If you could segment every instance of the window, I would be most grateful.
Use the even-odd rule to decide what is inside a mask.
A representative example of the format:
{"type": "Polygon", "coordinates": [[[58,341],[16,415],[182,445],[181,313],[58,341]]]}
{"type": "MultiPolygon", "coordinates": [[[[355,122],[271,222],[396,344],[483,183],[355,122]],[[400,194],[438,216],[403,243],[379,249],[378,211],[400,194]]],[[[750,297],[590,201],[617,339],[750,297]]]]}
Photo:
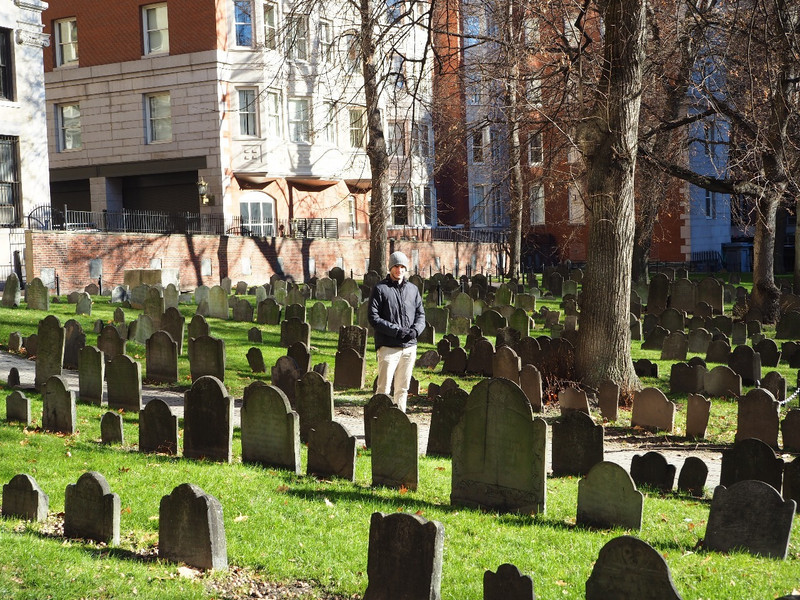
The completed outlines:
{"type": "Polygon", "coordinates": [[[579,47],[582,34],[577,22],[578,18],[578,14],[569,14],[564,16],[564,36],[569,48],[576,49],[579,47]]]}
{"type": "Polygon", "coordinates": [[[343,54],[345,61],[344,65],[347,70],[354,71],[359,67],[361,52],[360,54],[359,38],[357,34],[353,32],[348,32],[341,37],[344,48],[343,54]]]}
{"type": "Polygon", "coordinates": [[[72,104],[63,104],[57,106],[58,150],[60,152],[71,150],[80,149],[82,145],[81,134],[80,107],[77,102],[72,104]]]}
{"type": "Polygon", "coordinates": [[[541,80],[537,77],[533,77],[526,80],[526,99],[529,104],[536,106],[540,106],[542,103],[542,99],[541,80]]]}
{"type": "Polygon", "coordinates": [[[487,208],[486,201],[486,186],[482,185],[474,185],[471,189],[472,222],[476,226],[486,226],[487,222],[486,213],[487,208]]]}
{"type": "Polygon", "coordinates": [[[306,98],[291,98],[288,103],[288,116],[289,140],[298,143],[306,143],[310,142],[309,127],[309,100],[306,98]]]}
{"type": "Polygon", "coordinates": [[[396,225],[409,225],[408,215],[408,192],[406,187],[396,187],[392,189],[392,199],[391,214],[392,220],[391,224],[396,225]]]}
{"type": "Polygon", "coordinates": [[[330,101],[324,101],[322,109],[322,116],[324,120],[322,128],[322,141],[329,144],[336,145],[336,107],[334,103],[330,101]]]}
{"type": "Polygon", "coordinates": [[[391,59],[391,63],[389,73],[390,81],[392,81],[396,89],[404,89],[406,86],[406,81],[404,71],[404,65],[405,61],[401,54],[394,53],[391,59]]]}
{"type": "Polygon", "coordinates": [[[388,123],[387,132],[387,151],[389,155],[400,156],[405,156],[405,147],[404,122],[399,121],[388,123]]]}
{"type": "Polygon", "coordinates": [[[472,160],[473,164],[483,163],[484,159],[484,128],[481,128],[473,132],[472,137],[472,160]]]}
{"type": "Polygon", "coordinates": [[[350,225],[349,230],[351,234],[355,234],[357,227],[357,217],[355,197],[352,195],[348,195],[347,199],[348,201],[348,209],[350,221],[350,225]]]}
{"type": "Polygon", "coordinates": [[[333,38],[333,30],[331,22],[322,20],[319,24],[319,34],[320,54],[322,62],[330,62],[332,58],[333,38]]]}
{"type": "Polygon", "coordinates": [[[270,137],[282,137],[281,116],[281,97],[278,92],[270,91],[265,95],[266,105],[266,134],[270,137]]]}
{"type": "Polygon", "coordinates": [[[277,5],[272,2],[264,2],[263,6],[264,18],[264,46],[268,49],[277,50],[277,26],[278,20],[277,5]]]}
{"type": "Polygon", "coordinates": [[[365,131],[364,108],[349,108],[349,132],[350,148],[363,148],[365,143],[365,131]]]}
{"type": "Polygon", "coordinates": [[[401,19],[403,15],[404,9],[403,0],[386,0],[387,12],[387,18],[390,23],[395,23],[401,19]]]}
{"type": "Polygon", "coordinates": [[[500,137],[498,132],[494,129],[489,129],[489,142],[491,158],[492,162],[496,164],[501,160],[501,150],[500,137]]]}
{"type": "Polygon", "coordinates": [[[21,199],[19,156],[19,138],[14,136],[0,136],[0,225],[15,225],[19,223],[18,215],[21,199]]]}
{"type": "Polygon", "coordinates": [[[11,44],[11,29],[0,28],[0,99],[10,100],[14,100],[13,71],[11,44]]]}
{"type": "Polygon", "coordinates": [[[544,186],[541,184],[536,184],[531,186],[529,194],[530,202],[530,225],[541,225],[545,224],[545,205],[544,186]]]}
{"type": "Polygon", "coordinates": [[[431,156],[430,133],[430,126],[426,123],[414,123],[412,127],[412,147],[419,157],[424,158],[428,158],[431,156]]]}
{"type": "Polygon", "coordinates": [[[543,151],[542,136],[539,132],[535,134],[531,134],[528,139],[528,156],[530,165],[540,165],[543,161],[543,151]]]}
{"type": "Polygon", "coordinates": [[[252,4],[251,0],[234,0],[234,14],[235,42],[236,46],[245,47],[252,47],[253,37],[253,21],[252,4]]]}
{"type": "Polygon", "coordinates": [[[248,194],[240,203],[241,227],[251,235],[266,237],[273,237],[275,233],[274,204],[273,199],[263,194],[260,193],[256,194],[248,194]]]}
{"type": "Polygon", "coordinates": [[[568,216],[570,224],[582,225],[585,221],[584,209],[585,209],[582,196],[577,186],[573,184],[568,187],[568,216]]]}
{"type": "Polygon", "coordinates": [[[538,20],[532,16],[526,16],[523,23],[525,44],[529,47],[537,47],[540,42],[540,33],[538,20]]]}
{"type": "Polygon", "coordinates": [[[143,20],[144,42],[144,54],[169,53],[168,17],[166,4],[158,4],[156,5],[144,6],[142,10],[143,20]]]}
{"type": "Polygon", "coordinates": [[[415,195],[414,218],[415,219],[414,224],[419,225],[431,225],[432,215],[432,189],[428,186],[422,186],[419,191],[419,193],[415,195]]]}
{"type": "Polygon", "coordinates": [[[287,39],[288,58],[296,60],[307,60],[308,53],[307,49],[308,39],[308,18],[304,15],[292,15],[288,16],[287,39]]]}
{"type": "Polygon", "coordinates": [[[465,38],[464,43],[464,47],[467,48],[474,46],[478,44],[478,37],[480,33],[480,18],[475,15],[469,15],[464,17],[464,34],[465,38]]]}
{"type": "Polygon", "coordinates": [[[255,89],[252,88],[238,89],[239,134],[245,136],[257,136],[257,94],[255,89]]]}
{"type": "Polygon", "coordinates": [[[705,189],[705,216],[709,219],[716,219],[717,214],[716,197],[716,193],[705,189]]]}
{"type": "Polygon", "coordinates": [[[468,76],[466,94],[468,104],[477,105],[481,103],[483,82],[481,74],[474,73],[468,76]]]}
{"type": "Polygon", "coordinates": [[[170,92],[162,92],[145,95],[146,135],[147,143],[151,143],[171,141],[172,135],[170,96],[170,92]]]}
{"type": "Polygon", "coordinates": [[[78,41],[77,22],[76,18],[71,18],[57,21],[54,24],[56,60],[56,66],[78,65],[78,41]]]}

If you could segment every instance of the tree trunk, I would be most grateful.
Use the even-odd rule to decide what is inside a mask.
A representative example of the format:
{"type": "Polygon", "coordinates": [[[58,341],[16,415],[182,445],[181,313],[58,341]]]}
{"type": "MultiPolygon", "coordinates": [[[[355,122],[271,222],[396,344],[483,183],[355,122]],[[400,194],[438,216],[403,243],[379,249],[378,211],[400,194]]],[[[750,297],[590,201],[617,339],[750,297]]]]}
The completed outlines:
{"type": "Polygon", "coordinates": [[[775,323],[779,316],[780,290],[775,286],[774,273],[774,262],[775,222],[779,198],[772,196],[766,196],[759,201],[754,239],[753,282],[751,301],[751,306],[759,310],[764,323],[775,323]]]}
{"type": "Polygon", "coordinates": [[[644,50],[644,0],[599,0],[598,4],[605,23],[604,58],[600,89],[592,114],[583,121],[578,131],[579,140],[587,162],[587,189],[589,224],[589,250],[582,292],[578,344],[576,350],[576,371],[584,383],[594,387],[609,379],[626,391],[640,386],[633,367],[629,321],[631,281],[631,265],[635,224],[634,203],[634,183],[644,50]]]}
{"type": "Polygon", "coordinates": [[[509,262],[505,271],[510,278],[520,276],[523,202],[522,168],[521,164],[522,156],[520,141],[520,117],[519,102],[520,58],[515,51],[523,41],[520,39],[518,19],[514,12],[515,2],[508,2],[507,9],[508,21],[504,30],[508,38],[508,53],[509,75],[505,89],[506,119],[508,125],[509,147],[509,220],[510,228],[508,244],[509,252],[509,262]]]}

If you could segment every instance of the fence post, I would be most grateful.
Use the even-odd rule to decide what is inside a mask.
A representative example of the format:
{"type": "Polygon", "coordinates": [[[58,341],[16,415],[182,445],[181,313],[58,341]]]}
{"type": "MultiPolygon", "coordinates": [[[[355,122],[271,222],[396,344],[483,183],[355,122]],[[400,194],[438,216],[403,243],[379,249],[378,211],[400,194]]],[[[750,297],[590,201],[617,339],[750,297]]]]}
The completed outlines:
{"type": "Polygon", "coordinates": [[[59,296],[60,296],[60,285],[59,276],[56,272],[55,277],[56,291],[56,295],[59,296]]]}

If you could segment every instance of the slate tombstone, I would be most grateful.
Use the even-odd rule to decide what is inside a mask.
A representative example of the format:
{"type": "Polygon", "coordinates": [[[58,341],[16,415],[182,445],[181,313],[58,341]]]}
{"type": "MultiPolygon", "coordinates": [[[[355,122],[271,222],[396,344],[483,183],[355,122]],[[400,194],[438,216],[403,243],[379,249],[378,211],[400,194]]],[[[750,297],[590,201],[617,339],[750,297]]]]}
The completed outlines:
{"type": "Polygon", "coordinates": [[[598,403],[601,415],[605,419],[612,422],[617,420],[618,416],[620,389],[619,385],[609,380],[605,380],[600,385],[598,391],[598,403]]]}
{"type": "Polygon", "coordinates": [[[144,304],[144,310],[143,314],[149,316],[152,321],[153,331],[161,329],[161,319],[165,309],[165,301],[163,296],[159,289],[154,287],[148,289],[144,304]]]}
{"type": "Polygon", "coordinates": [[[160,559],[186,564],[194,568],[224,570],[228,569],[226,540],[222,507],[219,501],[194,484],[185,483],[176,487],[169,495],[162,497],[159,509],[159,537],[158,542],[160,559]]]}
{"type": "Polygon", "coordinates": [[[542,377],[540,372],[533,364],[524,364],[520,371],[520,387],[531,405],[533,412],[538,413],[542,411],[542,402],[543,398],[542,387],[542,377]]]}
{"type": "MultiPolygon", "coordinates": [[[[712,334],[703,328],[696,328],[691,330],[688,335],[688,352],[705,354],[708,352],[709,346],[712,341],[712,334]]],[[[727,359],[723,362],[727,362],[727,359]]]]}
{"type": "Polygon", "coordinates": [[[785,417],[781,422],[781,426],[783,449],[786,452],[800,452],[800,409],[790,409],[787,413],[785,417]]]}
{"type": "Polygon", "coordinates": [[[299,433],[301,442],[307,443],[309,438],[310,430],[322,423],[334,420],[334,411],[333,388],[332,383],[326,380],[320,374],[310,371],[303,374],[301,378],[296,382],[295,393],[295,407],[299,417],[299,433]]]}
{"type": "Polygon", "coordinates": [[[713,317],[711,321],[712,327],[716,328],[727,336],[730,336],[732,332],[733,324],[731,317],[723,315],[718,315],[713,317]]]}
{"type": "Polygon", "coordinates": [[[729,358],[728,365],[734,372],[740,375],[744,386],[752,386],[757,381],[761,381],[761,361],[760,356],[751,346],[741,345],[734,348],[729,358]]]}
{"type": "Polygon", "coordinates": [[[246,357],[250,370],[254,373],[262,373],[266,372],[266,367],[264,361],[263,355],[260,348],[252,347],[247,352],[246,357]]]}
{"type": "Polygon", "coordinates": [[[228,293],[222,286],[216,285],[209,289],[208,300],[209,316],[215,318],[227,320],[229,317],[228,293]]]}
{"type": "Polygon", "coordinates": [[[510,347],[506,345],[497,348],[492,358],[492,376],[497,377],[502,377],[510,380],[518,384],[520,383],[520,376],[521,362],[515,351],[510,347]]]}
{"type": "Polygon", "coordinates": [[[776,339],[792,339],[792,340],[800,338],[800,312],[793,310],[792,311],[782,314],[776,326],[776,331],[775,335],[776,339]]]}
{"type": "Polygon", "coordinates": [[[738,398],[742,392],[742,385],[741,376],[733,372],[733,370],[724,365],[720,365],[710,370],[704,377],[704,390],[707,395],[714,397],[719,397],[738,398]]]}
{"type": "Polygon", "coordinates": [[[658,377],[658,364],[654,363],[648,359],[642,358],[634,362],[634,370],[638,377],[658,377]]]}
{"type": "Polygon", "coordinates": [[[662,345],[661,360],[670,360],[685,361],[688,353],[688,335],[682,331],[674,331],[665,337],[662,345]]]}
{"type": "Polygon", "coordinates": [[[31,414],[30,401],[20,390],[15,390],[6,397],[6,421],[11,422],[20,422],[27,426],[31,424],[31,414]]]}
{"type": "Polygon", "coordinates": [[[685,327],[685,321],[684,314],[672,307],[668,307],[659,315],[659,324],[669,332],[683,331],[685,327]]]}
{"type": "Polygon", "coordinates": [[[105,364],[104,353],[96,347],[90,346],[84,346],[80,351],[78,359],[78,368],[79,386],[78,399],[82,402],[99,406],[102,404],[103,396],[103,384],[105,377],[105,364]]]}
{"type": "Polygon", "coordinates": [[[287,355],[294,360],[297,365],[298,371],[301,374],[308,373],[311,369],[311,357],[310,348],[303,342],[299,341],[290,345],[287,350],[287,355]]]}
{"type": "Polygon", "coordinates": [[[172,412],[168,404],[158,397],[149,401],[139,413],[139,451],[149,453],[155,452],[172,455],[178,455],[178,418],[172,412]]]}
{"type": "Polygon", "coordinates": [[[224,339],[217,338],[209,335],[205,335],[189,339],[189,353],[190,372],[192,380],[195,381],[204,376],[212,376],[224,382],[226,361],[226,349],[224,339]]]}
{"type": "Polygon", "coordinates": [[[280,345],[287,348],[298,341],[303,343],[310,347],[310,341],[311,337],[309,324],[302,321],[296,318],[291,318],[281,322],[281,328],[280,345]]]}
{"type": "Polygon", "coordinates": [[[118,545],[120,537],[120,499],[118,495],[111,492],[108,482],[99,472],[89,471],[80,476],[76,483],[68,485],[65,493],[64,516],[64,536],[68,538],[77,538],[88,539],[113,545],[118,545]]]}
{"type": "Polygon", "coordinates": [[[675,310],[687,312],[692,312],[697,302],[697,294],[696,285],[687,278],[677,278],[671,283],[670,306],[675,310]]]}
{"type": "Polygon", "coordinates": [[[724,340],[712,340],[708,345],[706,356],[706,362],[713,363],[719,363],[727,365],[730,359],[730,346],[728,342],[724,340]]]}
{"type": "Polygon", "coordinates": [[[315,297],[319,300],[331,300],[337,296],[337,284],[336,280],[328,277],[323,277],[318,279],[315,292],[315,297]]]}
{"type": "Polygon", "coordinates": [[[8,350],[9,352],[18,353],[22,350],[23,345],[23,341],[21,333],[17,331],[9,333],[8,350]]]}
{"type": "Polygon", "coordinates": [[[753,350],[760,355],[762,366],[773,367],[777,367],[780,361],[781,353],[775,341],[770,338],[765,338],[753,345],[753,350]]]}
{"type": "Polygon", "coordinates": [[[481,329],[484,335],[488,337],[492,337],[497,335],[497,329],[508,326],[507,319],[500,314],[497,310],[491,309],[484,312],[476,318],[476,323],[481,329]]]}
{"type": "Polygon", "coordinates": [[[669,569],[661,553],[645,542],[631,536],[620,536],[609,541],[601,549],[585,587],[585,599],[590,600],[630,599],[638,598],[652,600],[682,600],[675,587],[669,569]]]}
{"type": "Polygon", "coordinates": [[[42,396],[43,407],[42,420],[42,430],[71,434],[75,433],[77,422],[75,393],[71,391],[65,379],[58,375],[48,377],[42,396]]]}
{"type": "Polygon", "coordinates": [[[674,483],[676,471],[675,465],[669,464],[663,454],[654,451],[650,451],[642,455],[637,454],[633,456],[630,469],[632,479],[636,483],[637,487],[644,485],[666,492],[671,491],[674,483]]]}
{"type": "Polygon", "coordinates": [[[385,394],[374,394],[365,406],[363,415],[364,421],[365,447],[371,447],[371,429],[375,418],[383,411],[395,405],[391,397],[385,394]]]}
{"type": "Polygon", "coordinates": [[[212,376],[202,376],[193,382],[191,389],[184,393],[184,457],[204,459],[230,463],[232,458],[232,443],[234,414],[233,401],[229,396],[221,380],[212,376]]]}
{"type": "Polygon", "coordinates": [[[256,323],[261,324],[276,325],[281,322],[281,315],[282,309],[279,303],[273,298],[267,298],[257,304],[256,317],[256,323]]]}
{"type": "Polygon", "coordinates": [[[50,376],[60,376],[62,372],[65,342],[65,330],[61,325],[59,319],[53,315],[49,315],[39,321],[37,337],[38,348],[35,364],[35,388],[39,391],[50,376]]]}
{"type": "Polygon", "coordinates": [[[27,308],[31,310],[49,311],[50,298],[49,289],[42,283],[41,279],[37,277],[32,280],[26,287],[25,294],[27,308]]]}
{"type": "Polygon", "coordinates": [[[284,309],[284,319],[296,318],[302,321],[306,321],[306,308],[304,304],[294,303],[287,305],[284,309]]]}
{"type": "Polygon", "coordinates": [[[743,322],[734,322],[732,325],[731,338],[732,344],[735,346],[742,345],[747,343],[747,325],[743,322]]]}
{"type": "Polygon", "coordinates": [[[701,365],[690,365],[683,362],[671,364],[669,387],[671,393],[699,393],[703,391],[704,387],[704,379],[707,369],[701,365]]]}
{"type": "Polygon", "coordinates": [[[784,470],[783,485],[783,491],[782,495],[785,500],[792,500],[796,502],[800,501],[800,457],[795,457],[795,459],[786,465],[784,470]]]}
{"type": "Polygon", "coordinates": [[[466,372],[468,360],[468,356],[464,348],[458,347],[453,349],[444,356],[444,360],[441,373],[445,374],[462,375],[466,372]]]}
{"type": "Polygon", "coordinates": [[[666,275],[662,273],[657,273],[650,278],[648,294],[647,312],[650,314],[659,315],[667,308],[670,289],[670,282],[666,275]]]}
{"type": "Polygon", "coordinates": [[[247,386],[244,391],[241,412],[241,427],[242,461],[246,463],[256,463],[268,467],[275,467],[292,471],[297,475],[301,474],[300,451],[300,434],[298,414],[293,411],[286,395],[279,388],[257,381],[247,386]]]}
{"type": "Polygon", "coordinates": [[[146,342],[146,377],[149,382],[174,383],[178,382],[178,344],[168,332],[162,330],[154,333],[146,342]]]}
{"type": "Polygon", "coordinates": [[[713,313],[721,315],[724,311],[724,292],[723,285],[717,280],[712,277],[706,277],[697,284],[697,288],[698,292],[697,297],[699,302],[707,302],[712,308],[713,313]]]}
{"type": "Polygon", "coordinates": [[[433,403],[426,451],[426,455],[452,456],[452,433],[456,426],[463,416],[469,395],[466,391],[456,387],[448,389],[441,390],[438,396],[433,399],[433,403]]]}
{"type": "Polygon", "coordinates": [[[129,412],[134,411],[139,412],[142,407],[141,364],[127,355],[118,355],[107,364],[106,372],[108,408],[121,409],[129,412]]]}
{"type": "Polygon", "coordinates": [[[223,277],[220,282],[220,287],[225,291],[226,295],[230,295],[232,288],[232,280],[228,277],[223,277]]]}
{"type": "Polygon", "coordinates": [[[705,439],[707,427],[711,406],[711,401],[696,393],[689,393],[687,401],[686,433],[687,437],[695,439],[705,439]]]}
{"type": "Polygon", "coordinates": [[[16,273],[12,272],[7,277],[3,291],[1,303],[3,307],[10,308],[15,308],[19,307],[21,300],[20,283],[16,273]]]}
{"type": "Polygon", "coordinates": [[[133,340],[145,346],[146,342],[156,329],[154,328],[152,320],[150,316],[146,314],[140,314],[136,320],[130,326],[128,334],[129,339],[133,340]]]}
{"type": "Polygon", "coordinates": [[[713,310],[711,305],[706,302],[697,302],[693,310],[693,314],[698,317],[705,318],[711,318],[713,315],[713,310]]]}
{"type": "MultiPolygon", "coordinates": [[[[659,326],[658,321],[658,316],[651,313],[644,314],[642,321],[642,333],[645,339],[659,326]]],[[[666,334],[666,329],[665,332],[661,334],[663,339],[666,334]]]]}
{"type": "Polygon", "coordinates": [[[124,444],[123,424],[122,417],[119,413],[108,411],[101,418],[101,443],[106,445],[117,444],[124,444]]]}
{"type": "Polygon", "coordinates": [[[712,499],[704,542],[704,549],[726,553],[735,550],[743,550],[751,554],[772,558],[785,559],[788,553],[789,539],[796,507],[795,500],[783,500],[776,489],[761,481],[748,480],[737,483],[727,488],[721,485],[716,488],[712,499]]]}
{"type": "Polygon", "coordinates": [[[772,393],[762,388],[754,388],[738,400],[736,442],[752,438],[759,439],[774,449],[778,449],[779,416],[780,406],[772,393]]]}
{"type": "Polygon", "coordinates": [[[602,425],[595,424],[592,418],[587,414],[580,411],[573,411],[563,415],[552,424],[552,470],[554,476],[571,475],[585,475],[596,464],[603,461],[603,443],[604,429],[602,425]]]}
{"type": "Polygon", "coordinates": [[[187,337],[189,340],[203,336],[208,336],[210,332],[210,328],[205,318],[201,315],[194,314],[188,326],[187,337]]]}
{"type": "Polygon", "coordinates": [[[325,478],[334,476],[354,482],[356,454],[356,437],[351,435],[343,425],[335,421],[320,422],[309,434],[307,461],[307,474],[325,478]]]}
{"type": "Polygon", "coordinates": [[[130,301],[130,294],[128,290],[125,286],[114,286],[111,292],[110,303],[122,303],[130,301]]]}
{"type": "Polygon", "coordinates": [[[469,373],[474,373],[489,377],[493,377],[494,349],[492,343],[484,338],[474,342],[467,361],[466,370],[469,373]]]}
{"type": "Polygon", "coordinates": [[[411,422],[408,416],[398,408],[393,406],[381,412],[374,418],[371,429],[372,469],[372,485],[417,490],[419,477],[418,458],[418,439],[417,424],[411,422]]]}
{"type": "Polygon", "coordinates": [[[444,527],[438,521],[429,521],[420,516],[398,512],[389,514],[377,512],[372,514],[370,523],[368,563],[367,567],[368,583],[363,600],[410,600],[415,599],[440,600],[441,575],[444,537],[444,527]]]}
{"type": "Polygon", "coordinates": [[[327,307],[322,302],[318,302],[312,305],[309,315],[309,324],[312,331],[327,331],[328,312],[327,307]]]}
{"type": "Polygon", "coordinates": [[[669,432],[673,432],[676,405],[667,399],[663,392],[657,388],[649,387],[635,392],[631,417],[631,426],[637,426],[669,432]]]}
{"type": "Polygon", "coordinates": [[[503,379],[488,379],[476,384],[469,396],[464,416],[454,430],[452,440],[453,464],[451,503],[502,511],[510,511],[524,513],[543,512],[545,508],[545,456],[547,424],[541,419],[534,419],[530,404],[518,385],[503,379]]]}
{"type": "Polygon", "coordinates": [[[523,576],[516,566],[508,563],[499,566],[496,573],[489,570],[484,572],[483,587],[483,600],[535,600],[534,588],[532,579],[527,576],[523,576]]]}
{"type": "Polygon", "coordinates": [[[472,320],[474,312],[474,301],[467,293],[459,292],[452,297],[449,307],[450,318],[463,317],[472,320]]]}
{"type": "Polygon", "coordinates": [[[14,517],[37,522],[42,522],[47,519],[49,506],[49,497],[42,490],[34,478],[27,474],[16,474],[8,483],[3,485],[2,498],[2,514],[6,517],[14,517]]]}
{"type": "Polygon", "coordinates": [[[731,448],[722,451],[720,478],[720,485],[729,486],[744,480],[761,480],[776,489],[781,489],[781,485],[784,461],[775,455],[775,451],[767,443],[755,438],[750,438],[735,442],[731,448]]]}
{"type": "Polygon", "coordinates": [[[586,393],[582,390],[570,386],[560,390],[558,394],[558,399],[562,416],[575,411],[579,411],[589,415],[590,409],[586,393]]]}
{"type": "Polygon", "coordinates": [[[169,334],[177,345],[177,350],[179,356],[183,353],[183,343],[185,328],[185,319],[176,307],[168,307],[162,316],[161,321],[161,329],[169,334]]]}
{"type": "Polygon", "coordinates": [[[609,528],[619,527],[629,529],[640,530],[642,525],[644,495],[637,490],[631,475],[621,466],[613,462],[602,461],[595,464],[578,484],[578,492],[576,524],[590,527],[609,528]]]}
{"type": "Polygon", "coordinates": [[[78,365],[78,359],[80,350],[86,345],[86,336],[79,322],[73,319],[69,319],[64,325],[64,346],[63,367],[69,369],[77,369],[78,365]]]}
{"type": "Polygon", "coordinates": [[[170,283],[164,288],[163,295],[163,302],[164,310],[171,308],[177,308],[179,303],[179,291],[174,283],[170,283]]]}
{"type": "Polygon", "coordinates": [[[344,279],[338,283],[339,293],[339,297],[345,297],[351,294],[357,294],[360,299],[361,294],[361,290],[357,282],[353,279],[348,277],[344,279]]]}
{"type": "Polygon", "coordinates": [[[777,371],[771,371],[764,376],[761,382],[761,386],[772,394],[779,403],[783,403],[786,399],[787,395],[787,383],[784,377],[777,371]]]}
{"type": "Polygon", "coordinates": [[[698,457],[694,456],[688,456],[685,460],[680,472],[678,479],[677,487],[678,491],[688,493],[696,497],[703,497],[708,474],[708,468],[704,461],[698,457]]]}
{"type": "MultiPolygon", "coordinates": [[[[432,325],[436,331],[443,335],[449,332],[449,322],[450,309],[446,307],[437,307],[425,306],[424,310],[426,318],[426,322],[432,325]]],[[[470,323],[472,317],[470,316],[470,323]]]]}

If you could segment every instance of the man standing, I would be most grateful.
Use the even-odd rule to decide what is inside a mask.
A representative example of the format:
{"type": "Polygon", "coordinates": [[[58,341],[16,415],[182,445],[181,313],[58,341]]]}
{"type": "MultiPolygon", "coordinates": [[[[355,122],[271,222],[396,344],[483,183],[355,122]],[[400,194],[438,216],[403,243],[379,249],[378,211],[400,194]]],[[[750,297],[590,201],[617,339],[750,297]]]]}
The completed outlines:
{"type": "Polygon", "coordinates": [[[400,251],[391,254],[389,261],[389,272],[386,278],[377,284],[371,294],[368,310],[368,320],[374,329],[374,336],[378,359],[378,370],[377,393],[393,395],[394,402],[401,411],[406,412],[406,401],[416,355],[417,337],[423,332],[426,322],[420,294],[417,287],[407,281],[405,277],[409,266],[408,257],[400,251]],[[393,394],[389,390],[394,378],[393,394]]]}

